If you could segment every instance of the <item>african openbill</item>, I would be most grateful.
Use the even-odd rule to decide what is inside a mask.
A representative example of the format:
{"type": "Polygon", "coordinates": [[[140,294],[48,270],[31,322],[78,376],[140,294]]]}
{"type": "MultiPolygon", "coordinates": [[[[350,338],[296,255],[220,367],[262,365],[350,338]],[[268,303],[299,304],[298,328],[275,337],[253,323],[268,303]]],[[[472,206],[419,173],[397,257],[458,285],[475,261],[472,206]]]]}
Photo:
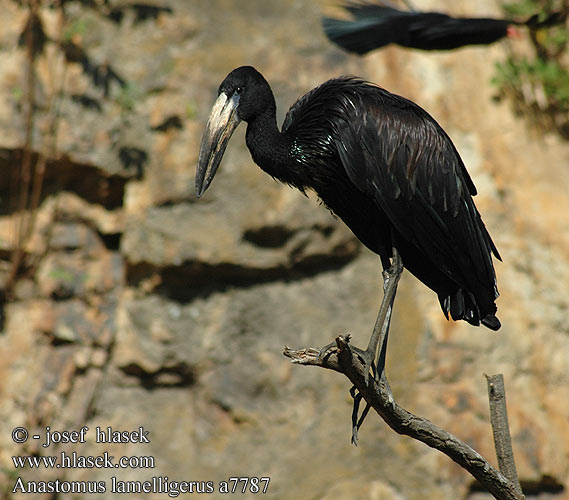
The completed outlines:
{"type": "Polygon", "coordinates": [[[241,120],[247,122],[246,142],[254,161],[269,175],[302,191],[312,189],[330,210],[343,220],[364,245],[379,255],[384,269],[384,298],[368,348],[364,354],[367,369],[371,366],[380,344],[380,374],[383,366],[390,311],[402,265],[437,294],[444,313],[447,317],[498,330],[501,324],[495,315],[498,292],[491,254],[500,257],[473,202],[476,189],[456,149],[447,134],[427,112],[412,102],[358,78],[345,77],[329,80],[302,97],[289,109],[280,132],[276,122],[276,103],[270,86],[261,74],[251,66],[234,69],[221,84],[202,139],[195,181],[198,198],[202,195],[211,183],[233,131],[241,120]]]}
{"type": "Polygon", "coordinates": [[[535,15],[526,20],[454,17],[439,12],[403,11],[392,7],[389,2],[381,1],[377,3],[365,2],[351,2],[343,7],[352,15],[352,19],[339,19],[324,17],[322,23],[324,31],[330,40],[344,49],[361,55],[392,43],[405,47],[423,50],[448,50],[470,45],[488,45],[509,36],[517,36],[516,26],[526,26],[533,30],[564,23],[566,18],[566,13],[554,12],[547,15],[544,20],[541,16],[535,15]]]}

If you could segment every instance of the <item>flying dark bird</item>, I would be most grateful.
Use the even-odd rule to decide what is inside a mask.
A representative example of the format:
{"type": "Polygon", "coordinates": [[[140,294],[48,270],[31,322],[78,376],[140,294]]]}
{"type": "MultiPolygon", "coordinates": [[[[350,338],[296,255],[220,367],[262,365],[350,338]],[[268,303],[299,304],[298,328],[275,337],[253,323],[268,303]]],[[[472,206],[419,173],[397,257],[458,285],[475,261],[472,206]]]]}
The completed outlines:
{"type": "Polygon", "coordinates": [[[516,34],[515,26],[525,26],[536,29],[563,23],[567,17],[560,12],[554,12],[541,21],[536,14],[526,21],[486,18],[456,18],[437,12],[401,11],[390,6],[385,2],[378,3],[349,3],[344,7],[352,16],[353,20],[345,20],[326,17],[322,19],[323,29],[331,41],[348,51],[363,54],[392,43],[405,47],[424,50],[448,50],[470,45],[485,45],[493,43],[507,36],[516,34]]]}
{"type": "Polygon", "coordinates": [[[255,163],[275,179],[304,191],[312,189],[330,210],[343,220],[364,245],[379,255],[384,269],[390,269],[390,257],[398,255],[407,269],[437,294],[444,313],[447,317],[498,330],[501,324],[496,316],[495,300],[498,296],[492,254],[500,258],[472,199],[476,189],[456,149],[447,134],[427,112],[412,102],[358,78],[345,77],[329,80],[302,97],[289,109],[280,132],[276,122],[276,104],[270,85],[256,69],[247,66],[234,69],[221,84],[202,139],[195,181],[198,198],[208,188],[219,166],[230,137],[241,120],[247,122],[246,142],[255,163]]]}

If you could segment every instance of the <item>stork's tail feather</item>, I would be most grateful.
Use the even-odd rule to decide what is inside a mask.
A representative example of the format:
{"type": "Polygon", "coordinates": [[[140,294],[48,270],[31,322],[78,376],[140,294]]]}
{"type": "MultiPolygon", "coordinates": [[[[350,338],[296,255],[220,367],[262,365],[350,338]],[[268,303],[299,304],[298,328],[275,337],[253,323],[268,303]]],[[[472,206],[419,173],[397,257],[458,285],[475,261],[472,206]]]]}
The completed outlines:
{"type": "Polygon", "coordinates": [[[331,41],[346,50],[361,55],[373,50],[397,41],[401,34],[397,28],[393,28],[390,22],[390,14],[400,15],[400,12],[387,7],[378,6],[374,11],[365,9],[349,9],[355,17],[350,20],[345,20],[326,17],[322,17],[322,25],[325,33],[331,41]]]}
{"type": "Polygon", "coordinates": [[[493,313],[489,313],[486,317],[481,320],[482,324],[488,328],[495,331],[499,330],[501,326],[501,324],[498,318],[493,313]]]}
{"type": "Polygon", "coordinates": [[[439,294],[439,300],[443,311],[447,319],[449,319],[449,313],[453,320],[464,320],[475,326],[479,326],[481,323],[489,329],[496,331],[502,326],[495,314],[497,309],[493,301],[482,311],[483,317],[481,317],[481,311],[474,295],[470,292],[460,289],[449,295],[439,294]]]}

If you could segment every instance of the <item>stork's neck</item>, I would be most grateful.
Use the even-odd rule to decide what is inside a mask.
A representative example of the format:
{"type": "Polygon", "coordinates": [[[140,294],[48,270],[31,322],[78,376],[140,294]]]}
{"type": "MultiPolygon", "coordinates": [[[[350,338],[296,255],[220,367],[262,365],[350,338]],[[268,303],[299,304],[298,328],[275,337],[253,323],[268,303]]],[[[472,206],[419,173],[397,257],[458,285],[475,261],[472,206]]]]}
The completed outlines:
{"type": "Polygon", "coordinates": [[[248,123],[246,135],[246,142],[255,163],[264,171],[273,177],[281,181],[295,186],[301,189],[305,186],[304,173],[291,156],[292,143],[290,137],[286,134],[281,133],[278,128],[276,120],[276,107],[270,107],[248,123]]]}
{"type": "Polygon", "coordinates": [[[286,142],[278,128],[276,121],[276,111],[274,107],[270,107],[262,113],[249,121],[246,134],[246,143],[255,162],[258,165],[266,172],[275,177],[279,177],[279,169],[280,159],[286,157],[287,153],[286,142]]]}

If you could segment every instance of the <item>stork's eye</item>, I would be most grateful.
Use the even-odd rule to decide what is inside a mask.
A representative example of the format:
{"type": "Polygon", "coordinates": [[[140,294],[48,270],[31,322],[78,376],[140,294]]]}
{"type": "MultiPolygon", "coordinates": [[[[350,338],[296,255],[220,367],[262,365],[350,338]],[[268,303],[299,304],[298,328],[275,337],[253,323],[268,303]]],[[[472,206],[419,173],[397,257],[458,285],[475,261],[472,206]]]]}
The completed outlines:
{"type": "Polygon", "coordinates": [[[240,86],[236,88],[235,92],[240,95],[243,93],[244,89],[244,88],[240,86]]]}

